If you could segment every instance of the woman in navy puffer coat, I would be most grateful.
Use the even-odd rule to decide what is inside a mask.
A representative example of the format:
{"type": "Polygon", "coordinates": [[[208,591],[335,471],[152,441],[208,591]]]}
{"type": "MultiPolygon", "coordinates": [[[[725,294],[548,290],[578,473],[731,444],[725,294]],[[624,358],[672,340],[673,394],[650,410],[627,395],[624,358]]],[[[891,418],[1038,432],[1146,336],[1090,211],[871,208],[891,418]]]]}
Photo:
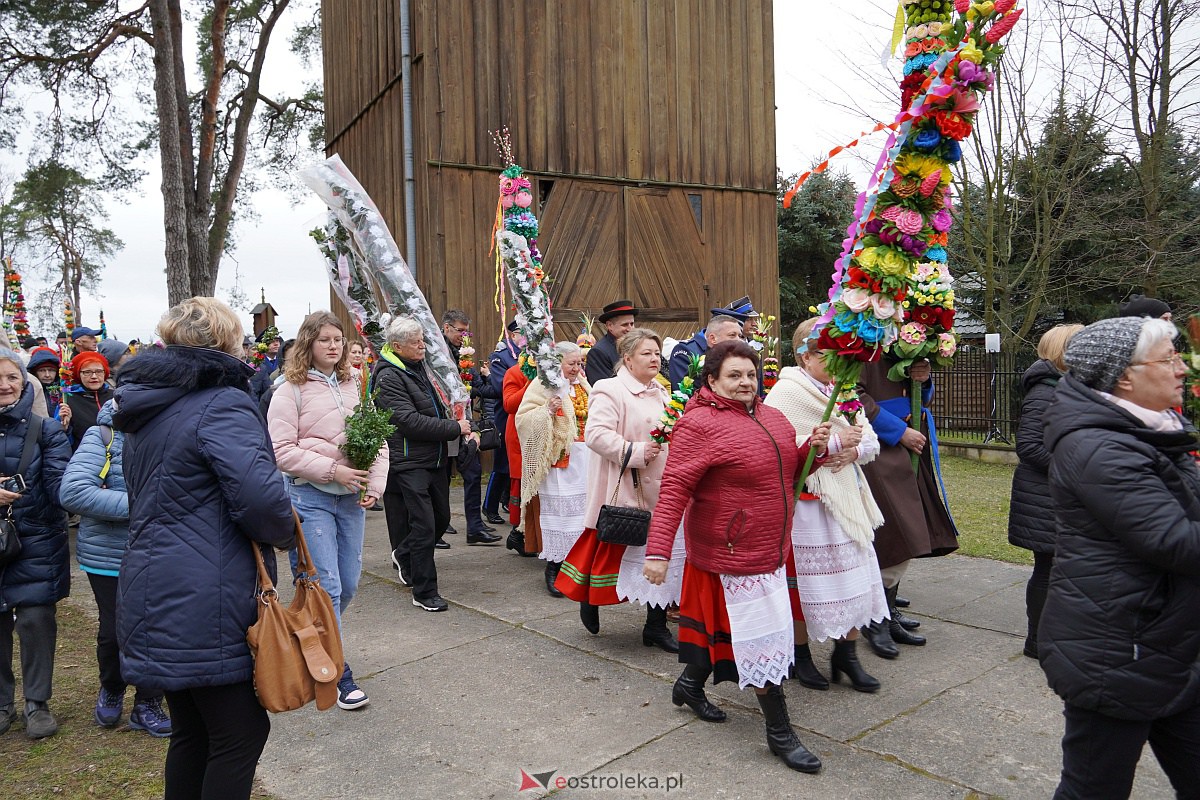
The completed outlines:
{"type": "MultiPolygon", "coordinates": [[[[123,678],[135,684],[165,689],[174,727],[165,767],[165,797],[249,798],[257,760],[271,725],[253,690],[253,661],[245,636],[257,617],[255,546],[260,543],[288,549],[294,542],[294,517],[264,424],[249,393],[250,368],[240,361],[242,330],[236,314],[217,299],[196,297],[170,309],[158,326],[167,348],[137,356],[121,372],[114,426],[125,433],[124,465],[130,504],[130,537],[120,572],[117,628],[123,678]]],[[[269,549],[263,555],[273,573],[275,557],[269,549]]]]}
{"type": "MultiPolygon", "coordinates": [[[[80,515],[75,554],[91,586],[99,614],[96,649],[100,687],[94,713],[95,723],[106,728],[115,727],[120,720],[127,685],[121,674],[116,634],[116,602],[120,565],[129,535],[129,508],[123,471],[123,434],[111,428],[115,403],[109,399],[99,410],[96,425],[86,431],[66,470],[59,493],[61,503],[66,510],[80,515]]],[[[130,716],[130,727],[145,731],[156,737],[170,736],[170,722],[162,707],[162,690],[137,687],[135,694],[135,705],[130,716]]]]}
{"type": "Polygon", "coordinates": [[[58,503],[59,484],[70,453],[69,443],[59,423],[32,415],[35,388],[25,383],[26,376],[17,353],[0,347],[0,476],[15,476],[20,471],[26,487],[18,495],[0,488],[0,513],[10,513],[23,547],[17,559],[0,567],[0,651],[9,655],[0,661],[0,734],[7,730],[16,717],[14,675],[11,669],[12,639],[14,630],[20,639],[26,735],[36,739],[55,734],[58,724],[47,707],[51,694],[56,632],[55,603],[69,595],[69,558],[65,514],[58,503]],[[19,469],[26,433],[30,425],[41,425],[30,462],[24,470],[19,469]]]}

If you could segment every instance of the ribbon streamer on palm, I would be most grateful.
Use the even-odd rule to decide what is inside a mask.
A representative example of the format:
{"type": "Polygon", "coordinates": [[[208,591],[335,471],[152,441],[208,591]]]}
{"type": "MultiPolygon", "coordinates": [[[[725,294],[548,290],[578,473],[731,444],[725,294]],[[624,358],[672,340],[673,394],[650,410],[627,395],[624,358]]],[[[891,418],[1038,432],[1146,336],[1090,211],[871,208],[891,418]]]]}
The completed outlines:
{"type": "Polygon", "coordinates": [[[336,155],[301,173],[301,178],[330,208],[327,224],[310,232],[327,261],[327,275],[334,291],[354,318],[359,331],[378,352],[384,347],[384,329],[393,316],[408,315],[421,323],[426,349],[424,367],[443,402],[454,408],[456,416],[460,418],[470,397],[448,348],[439,323],[400,252],[375,204],[345,164],[336,155]],[[380,297],[387,311],[382,311],[377,301],[380,297]]]}
{"type": "Polygon", "coordinates": [[[567,382],[561,371],[561,361],[556,351],[550,300],[546,291],[547,277],[542,267],[541,255],[537,247],[539,224],[531,209],[533,199],[530,182],[513,158],[509,130],[505,128],[491,134],[506,168],[501,172],[493,233],[497,263],[497,297],[503,317],[504,278],[506,278],[518,328],[527,339],[524,367],[536,367],[536,376],[552,393],[567,388],[567,382]]]}
{"type": "MultiPolygon", "coordinates": [[[[999,43],[1023,14],[1014,0],[980,2],[939,0],[901,0],[907,25],[901,111],[894,123],[877,125],[875,130],[892,130],[866,191],[858,197],[854,216],[834,271],[827,301],[819,306],[820,322],[812,334],[836,386],[823,415],[827,420],[837,406],[851,421],[861,406],[854,391],[864,363],[876,361],[887,351],[897,361],[888,374],[893,380],[903,376],[915,360],[927,358],[939,365],[949,364],[958,344],[953,330],[954,298],[947,262],[946,243],[951,224],[950,165],[961,159],[961,142],[972,134],[979,96],[993,88],[995,67],[1005,49],[999,43]]],[[[920,429],[922,415],[920,386],[912,382],[909,426],[920,429]]],[[[828,158],[803,177],[784,195],[786,207],[805,178],[828,167],[828,158]]],[[[799,495],[812,466],[811,450],[796,488],[799,495]]]]}

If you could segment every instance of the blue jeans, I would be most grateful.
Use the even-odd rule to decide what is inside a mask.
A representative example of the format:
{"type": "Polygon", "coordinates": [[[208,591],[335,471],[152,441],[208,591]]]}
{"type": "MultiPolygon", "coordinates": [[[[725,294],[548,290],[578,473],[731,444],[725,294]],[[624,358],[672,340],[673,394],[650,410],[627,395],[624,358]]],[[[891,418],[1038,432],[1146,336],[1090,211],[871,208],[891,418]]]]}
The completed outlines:
{"type": "MultiPolygon", "coordinates": [[[[305,538],[321,584],[331,598],[340,629],[340,617],[356,594],[362,570],[362,553],[364,540],[365,510],[358,504],[357,493],[338,495],[325,492],[307,484],[296,484],[289,480],[288,485],[291,501],[303,520],[302,526],[305,538]]],[[[297,555],[295,549],[289,554],[293,575],[297,574],[297,555]]]]}

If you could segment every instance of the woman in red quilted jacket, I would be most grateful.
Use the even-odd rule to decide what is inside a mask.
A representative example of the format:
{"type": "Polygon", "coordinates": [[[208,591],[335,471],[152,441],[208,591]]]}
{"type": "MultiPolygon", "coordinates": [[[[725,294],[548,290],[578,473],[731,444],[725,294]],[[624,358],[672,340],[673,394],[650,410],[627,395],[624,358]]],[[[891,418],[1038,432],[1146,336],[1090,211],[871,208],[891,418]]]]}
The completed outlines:
{"type": "Polygon", "coordinates": [[[781,686],[794,659],[793,621],[801,618],[798,596],[788,588],[787,575],[793,559],[790,534],[794,502],[793,486],[810,448],[816,448],[818,468],[829,440],[830,422],[823,423],[797,448],[795,429],[780,411],[763,405],[758,396],[758,356],[742,341],[725,341],[707,351],[699,389],[674,429],[658,502],[651,521],[644,573],[650,583],[662,582],[679,523],[683,518],[687,553],[680,604],[680,661],[687,664],[671,692],[675,705],[688,704],[703,721],[721,722],[726,714],[706,699],[703,686],[711,673],[715,682],[737,680],[740,687],[753,686],[765,717],[768,747],[791,768],[805,772],[819,772],[821,760],[805,748],[792,730],[781,686]]]}

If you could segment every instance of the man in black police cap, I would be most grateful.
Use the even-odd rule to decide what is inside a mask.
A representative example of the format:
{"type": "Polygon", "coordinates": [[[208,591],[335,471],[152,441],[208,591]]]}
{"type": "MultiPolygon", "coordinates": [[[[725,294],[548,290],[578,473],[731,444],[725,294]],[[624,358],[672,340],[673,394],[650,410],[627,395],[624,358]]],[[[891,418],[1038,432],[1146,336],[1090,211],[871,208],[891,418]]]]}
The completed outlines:
{"type": "Polygon", "coordinates": [[[618,362],[617,343],[630,330],[634,328],[638,311],[629,299],[621,299],[606,305],[597,319],[606,329],[606,333],[588,353],[585,372],[589,383],[593,385],[600,380],[613,377],[618,362]]]}
{"type": "Polygon", "coordinates": [[[729,316],[738,320],[743,325],[743,336],[747,341],[751,341],[753,334],[757,332],[757,322],[759,315],[754,308],[749,296],[744,296],[739,299],[731,302],[724,307],[709,309],[714,316],[719,315],[729,316]]]}

